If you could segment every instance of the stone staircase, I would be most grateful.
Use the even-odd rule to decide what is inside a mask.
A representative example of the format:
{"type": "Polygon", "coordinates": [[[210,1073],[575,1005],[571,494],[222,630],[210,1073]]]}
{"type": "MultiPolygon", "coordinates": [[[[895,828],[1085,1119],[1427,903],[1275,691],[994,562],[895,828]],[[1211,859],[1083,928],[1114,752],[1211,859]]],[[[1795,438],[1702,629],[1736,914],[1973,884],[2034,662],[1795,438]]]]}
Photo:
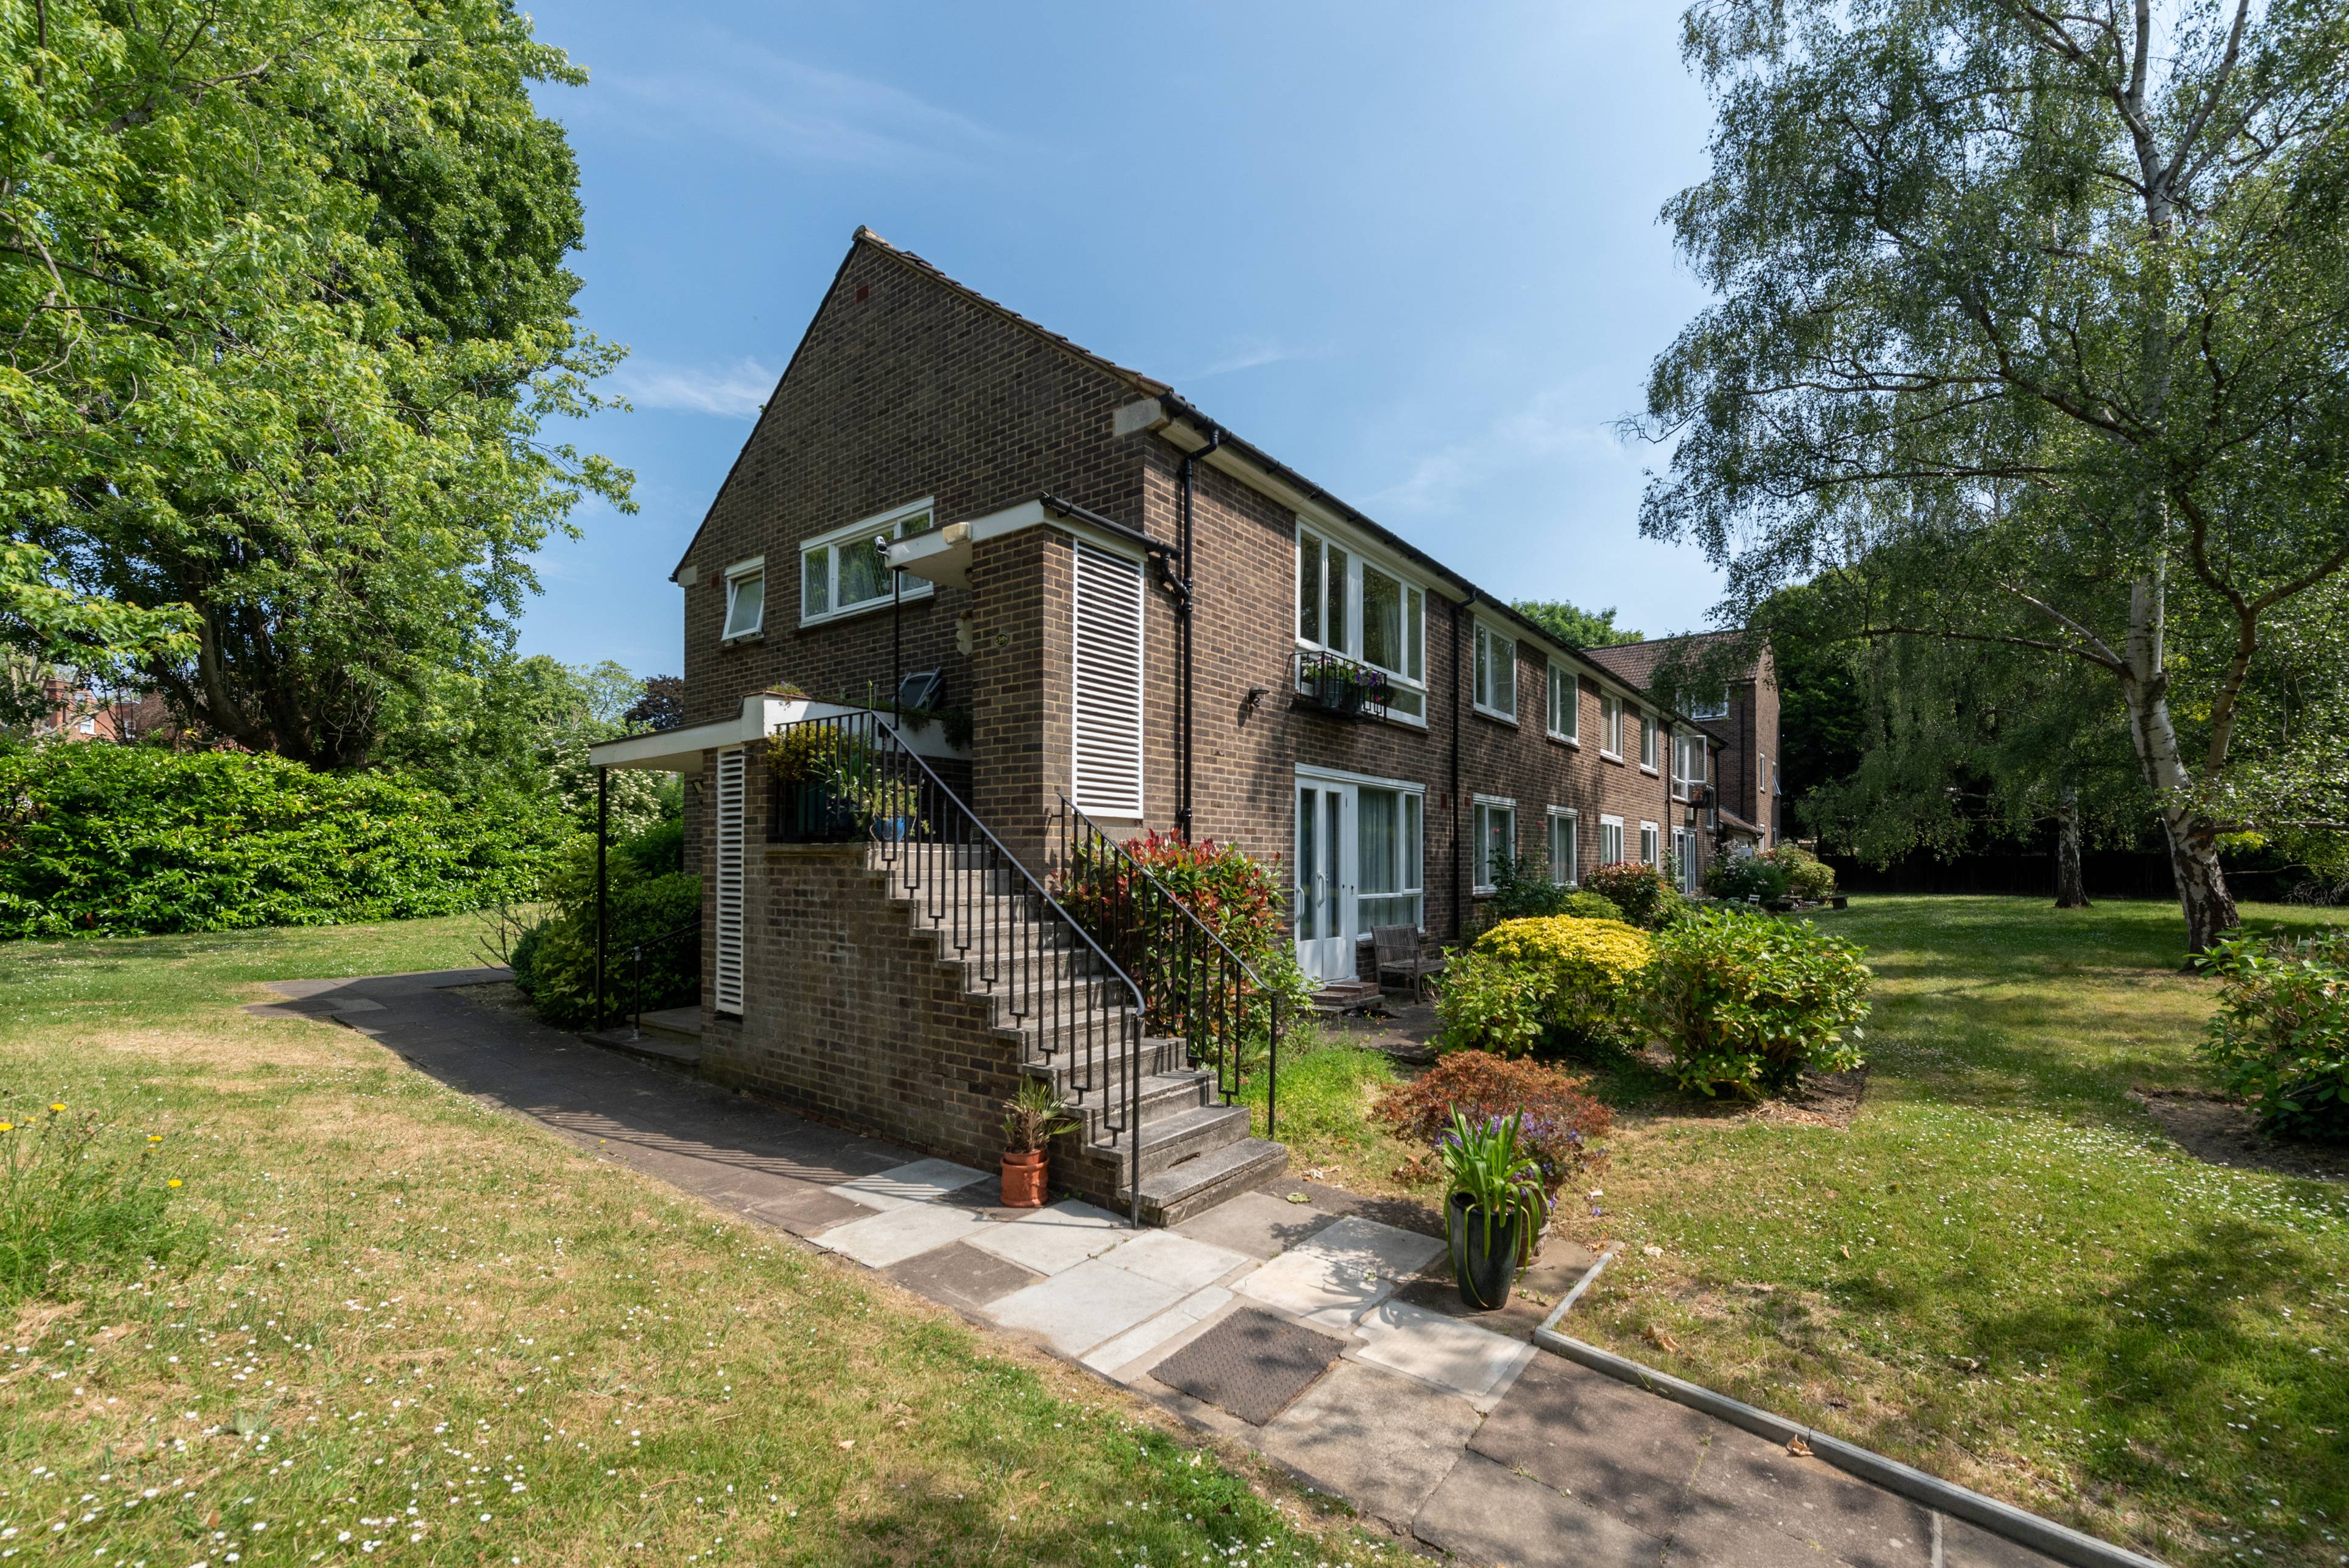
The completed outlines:
{"type": "Polygon", "coordinates": [[[1149,1224],[1174,1224],[1279,1175],[1288,1161],[1284,1145],[1251,1136],[1247,1106],[1220,1104],[1213,1068],[1191,1066],[1182,1040],[1138,1034],[1131,988],[1030,892],[1013,892],[1009,872],[987,869],[979,857],[925,852],[894,867],[875,845],[871,866],[916,928],[936,938],[942,961],[959,966],[966,994],[991,999],[997,1038],[1016,1045],[1022,1071],[1050,1082],[1082,1124],[1056,1146],[1054,1184],[1111,1196],[1122,1212],[1133,1199],[1133,1117],[1139,1116],[1141,1217],[1149,1224]]]}

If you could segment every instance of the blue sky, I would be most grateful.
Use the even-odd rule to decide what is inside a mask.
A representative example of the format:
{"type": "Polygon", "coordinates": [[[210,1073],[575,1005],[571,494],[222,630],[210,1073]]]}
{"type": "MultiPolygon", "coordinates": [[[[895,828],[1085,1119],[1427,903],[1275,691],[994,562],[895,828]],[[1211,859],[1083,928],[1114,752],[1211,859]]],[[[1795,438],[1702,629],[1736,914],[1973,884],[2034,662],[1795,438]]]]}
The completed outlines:
{"type": "Polygon", "coordinates": [[[522,649],[575,662],[611,657],[643,673],[679,669],[678,591],[666,580],[861,222],[968,284],[1106,356],[1170,381],[1198,405],[1496,593],[1612,607],[1650,635],[1703,625],[1718,580],[1697,554],[1639,538],[1635,500],[1657,449],[1618,440],[1615,420],[1640,406],[1648,363],[1703,300],[1656,219],[1662,201],[1702,173],[1707,106],[1679,59],[1672,6],[1201,5],[1170,13],[1124,6],[704,5],[686,11],[606,0],[553,0],[533,8],[539,36],[591,69],[590,86],[540,93],[579,153],[588,222],[581,306],[588,328],[633,350],[614,383],[636,410],[590,421],[584,439],[636,472],[638,515],[584,506],[579,540],[551,543],[537,563],[544,590],[523,620],[522,649]]]}

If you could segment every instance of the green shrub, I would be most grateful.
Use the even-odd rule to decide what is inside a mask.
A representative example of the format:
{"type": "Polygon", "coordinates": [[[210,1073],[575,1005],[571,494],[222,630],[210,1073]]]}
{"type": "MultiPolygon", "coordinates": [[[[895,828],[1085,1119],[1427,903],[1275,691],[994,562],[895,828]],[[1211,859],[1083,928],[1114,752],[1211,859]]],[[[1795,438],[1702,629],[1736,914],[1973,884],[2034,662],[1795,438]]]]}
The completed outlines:
{"type": "MultiPolygon", "coordinates": [[[[697,993],[699,985],[701,897],[699,877],[673,869],[680,836],[659,825],[607,852],[606,1010],[615,1018],[627,1012],[636,998],[631,949],[647,943],[642,963],[642,1006],[647,1011],[681,1004],[697,993]],[[689,926],[692,932],[666,941],[655,941],[689,926]]],[[[517,982],[540,1017],[562,1027],[577,1027],[594,1023],[595,902],[594,840],[590,835],[572,841],[544,890],[552,910],[515,942],[511,961],[517,982]]]]}
{"type": "Polygon", "coordinates": [[[1599,866],[1585,879],[1585,887],[1613,903],[1626,922],[1651,931],[1661,929],[1681,915],[1687,903],[1669,883],[1661,867],[1628,859],[1599,866]]]}
{"type": "Polygon", "coordinates": [[[1568,893],[1554,913],[1585,919],[1623,921],[1625,917],[1620,908],[1602,894],[1588,890],[1575,890],[1568,893]]]}
{"type": "Polygon", "coordinates": [[[2269,1131],[2304,1136],[2349,1137],[2349,929],[2335,928],[2305,938],[2242,934],[2221,941],[2200,962],[2220,980],[2220,1004],[2199,1050],[2216,1069],[2224,1089],[2249,1101],[2269,1131]]]}
{"type": "Polygon", "coordinates": [[[1787,876],[1789,890],[1794,897],[1811,901],[1822,901],[1835,893],[1836,878],[1834,870],[1797,844],[1783,842],[1762,856],[1764,860],[1776,867],[1787,876]]]}
{"type": "Polygon", "coordinates": [[[324,773],[270,754],[88,743],[0,750],[0,938],[147,934],[400,919],[458,912],[533,894],[544,877],[564,830],[557,804],[514,790],[459,803],[394,773],[324,773]]]}
{"type": "Polygon", "coordinates": [[[1479,913],[1489,925],[1521,919],[1547,917],[1569,912],[1565,906],[1575,891],[1553,881],[1545,861],[1530,855],[1496,859],[1492,868],[1493,889],[1478,900],[1479,913]]]}
{"type": "Polygon", "coordinates": [[[1440,1040],[1449,1049],[1483,1048],[1513,1056],[1541,1044],[1562,1049],[1620,1047],[1635,1039],[1642,977],[1651,960],[1649,940],[1623,922],[1560,916],[1505,921],[1482,933],[1470,952],[1454,959],[1447,968],[1437,1007],[1445,1025],[1440,1040]]]}
{"type": "Polygon", "coordinates": [[[1676,1076],[1683,1087],[1749,1097],[1791,1089],[1804,1069],[1832,1073],[1858,1065],[1870,974],[1856,945],[1819,931],[1813,924],[1733,907],[1696,911],[1656,935],[1649,990],[1651,1018],[1671,1049],[1676,1076]]]}
{"type": "Polygon", "coordinates": [[[1717,858],[1705,873],[1705,889],[1715,898],[1736,902],[1758,901],[1767,903],[1787,897],[1791,883],[1789,872],[1775,862],[1754,853],[1733,853],[1717,858]]]}
{"type": "Polygon", "coordinates": [[[9,1311],[38,1296],[64,1299],[90,1274],[121,1276],[192,1251],[202,1243],[200,1231],[177,1212],[173,1199],[177,1182],[162,1168],[164,1139],[111,1129],[97,1116],[56,1104],[0,1110],[0,1311],[9,1311]]]}

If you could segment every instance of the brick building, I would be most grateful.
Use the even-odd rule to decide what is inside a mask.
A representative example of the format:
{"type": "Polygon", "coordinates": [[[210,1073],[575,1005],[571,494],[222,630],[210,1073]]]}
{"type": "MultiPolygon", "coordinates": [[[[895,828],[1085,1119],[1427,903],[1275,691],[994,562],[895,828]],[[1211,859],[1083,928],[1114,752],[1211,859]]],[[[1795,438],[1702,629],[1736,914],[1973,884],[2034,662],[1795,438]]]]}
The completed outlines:
{"type": "Polygon", "coordinates": [[[708,896],[703,1069],[968,1158],[992,1137],[993,1095],[1022,1064],[978,1071],[952,1026],[912,1023],[964,1007],[958,982],[929,986],[899,975],[882,997],[864,912],[823,919],[863,874],[831,849],[766,846],[754,742],[792,719],[853,711],[932,675],[929,705],[969,719],[908,733],[1003,846],[1048,877],[1051,826],[1066,799],[1117,838],[1153,829],[1233,842],[1283,867],[1299,961],[1317,981],[1351,980],[1368,966],[1371,928],[1415,927],[1434,946],[1474,929],[1497,860],[1526,856],[1568,883],[1609,859],[1676,863],[1692,885],[1723,831],[1761,837],[1761,809],[1716,815],[1706,790],[1726,760],[1775,754],[1775,701],[1766,666],[1754,670],[1737,726],[1662,710],[1619,649],[1593,654],[1559,643],[1491,594],[1147,377],[1078,348],[862,229],[674,576],[685,593],[685,727],[596,748],[605,765],[676,768],[706,782],[688,794],[708,896]],[[816,994],[854,968],[857,995],[816,994]]]}

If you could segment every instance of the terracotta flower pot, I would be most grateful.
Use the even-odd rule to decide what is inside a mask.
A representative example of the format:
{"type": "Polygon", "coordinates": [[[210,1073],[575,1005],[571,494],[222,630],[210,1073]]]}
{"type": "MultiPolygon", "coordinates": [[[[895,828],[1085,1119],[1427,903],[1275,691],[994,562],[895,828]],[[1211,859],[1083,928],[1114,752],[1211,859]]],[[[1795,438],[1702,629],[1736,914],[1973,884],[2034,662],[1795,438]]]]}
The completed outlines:
{"type": "Polygon", "coordinates": [[[1047,1155],[1040,1151],[1006,1152],[1001,1158],[1001,1202],[1005,1207],[1039,1208],[1044,1204],[1046,1193],[1047,1155]]]}

